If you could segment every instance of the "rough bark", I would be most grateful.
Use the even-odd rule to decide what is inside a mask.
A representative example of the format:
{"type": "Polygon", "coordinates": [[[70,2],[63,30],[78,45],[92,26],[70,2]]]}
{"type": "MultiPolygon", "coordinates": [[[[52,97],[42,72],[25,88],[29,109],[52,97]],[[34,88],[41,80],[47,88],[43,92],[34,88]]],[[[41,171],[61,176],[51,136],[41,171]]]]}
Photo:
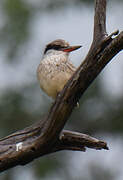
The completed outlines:
{"type": "Polygon", "coordinates": [[[0,172],[15,166],[18,165],[23,165],[30,162],[34,159],[47,154],[62,150],[72,150],[85,151],[87,146],[89,148],[100,149],[108,149],[106,142],[99,140],[85,134],[69,131],[63,130],[65,124],[71,114],[73,110],[80,98],[93,81],[98,75],[110,60],[119,52],[123,49],[123,30],[119,35],[119,32],[117,31],[108,36],[106,32],[106,0],[96,0],[95,3],[94,29],[93,41],[90,49],[85,59],[65,86],[63,90],[60,92],[51,108],[46,117],[30,127],[12,134],[4,138],[0,139],[0,172]],[[115,39],[111,37],[116,36],[115,39]]]}

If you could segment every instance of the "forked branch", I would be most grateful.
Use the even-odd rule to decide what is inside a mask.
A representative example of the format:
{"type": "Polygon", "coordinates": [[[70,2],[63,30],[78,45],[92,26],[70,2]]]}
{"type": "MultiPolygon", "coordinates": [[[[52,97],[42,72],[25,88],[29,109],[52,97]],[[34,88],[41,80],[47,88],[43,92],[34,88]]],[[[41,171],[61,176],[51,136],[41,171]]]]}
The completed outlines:
{"type": "Polygon", "coordinates": [[[93,40],[91,47],[85,59],[78,69],[67,83],[64,88],[57,97],[56,100],[52,106],[45,119],[41,120],[36,124],[23,130],[19,131],[4,138],[0,140],[0,172],[15,166],[18,165],[23,165],[29,162],[38,157],[54,152],[61,150],[74,150],[85,151],[87,146],[88,148],[101,149],[108,149],[107,144],[103,142],[84,134],[68,131],[63,130],[64,126],[73,110],[80,98],[93,81],[98,75],[110,60],[119,52],[123,49],[123,31],[118,35],[119,32],[117,31],[108,36],[106,32],[106,0],[96,0],[95,3],[94,31],[93,40]],[[115,35],[115,39],[111,37],[115,35]]]}

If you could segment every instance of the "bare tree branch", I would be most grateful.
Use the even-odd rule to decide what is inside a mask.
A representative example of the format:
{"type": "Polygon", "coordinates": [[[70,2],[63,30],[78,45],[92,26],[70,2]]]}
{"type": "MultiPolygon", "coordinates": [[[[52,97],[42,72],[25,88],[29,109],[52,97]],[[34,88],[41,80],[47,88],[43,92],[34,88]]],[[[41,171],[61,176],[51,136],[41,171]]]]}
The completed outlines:
{"type": "Polygon", "coordinates": [[[95,3],[95,9],[94,24],[94,30],[93,39],[93,43],[95,43],[97,45],[100,40],[102,40],[106,35],[107,37],[106,28],[106,1],[104,0],[96,0],[95,3]],[[101,7],[100,5],[101,3],[101,7]]]}
{"type": "Polygon", "coordinates": [[[95,149],[99,150],[104,149],[108,150],[107,144],[103,141],[101,141],[88,135],[76,132],[73,132],[64,130],[61,135],[59,139],[60,145],[58,145],[58,151],[60,146],[61,146],[61,150],[73,150],[82,151],[86,151],[86,147],[95,149]]]}
{"type": "Polygon", "coordinates": [[[29,162],[38,157],[54,152],[61,150],[74,150],[85,151],[86,147],[90,148],[99,149],[108,149],[107,144],[103,142],[84,134],[68,131],[63,130],[64,126],[80,98],[93,81],[111,59],[119,52],[123,49],[123,31],[118,35],[119,32],[117,31],[108,36],[106,33],[106,26],[105,22],[106,16],[106,0],[96,0],[95,3],[94,31],[93,40],[91,47],[85,59],[78,69],[67,83],[64,88],[57,97],[56,100],[45,118],[34,125],[23,130],[19,131],[4,138],[0,140],[0,172],[15,166],[18,165],[23,165],[29,162]],[[115,34],[116,38],[112,38],[115,34]]]}
{"type": "Polygon", "coordinates": [[[108,149],[106,142],[100,141],[85,134],[78,133],[76,132],[66,131],[64,130],[56,141],[53,146],[52,146],[46,142],[45,144],[41,145],[40,144],[40,140],[42,135],[40,125],[36,124],[34,128],[34,126],[26,129],[19,132],[19,131],[11,135],[0,140],[0,172],[1,172],[11,167],[18,165],[18,164],[23,165],[27,163],[40,156],[58,151],[63,150],[72,150],[85,151],[86,147],[100,150],[103,149],[108,149]]]}

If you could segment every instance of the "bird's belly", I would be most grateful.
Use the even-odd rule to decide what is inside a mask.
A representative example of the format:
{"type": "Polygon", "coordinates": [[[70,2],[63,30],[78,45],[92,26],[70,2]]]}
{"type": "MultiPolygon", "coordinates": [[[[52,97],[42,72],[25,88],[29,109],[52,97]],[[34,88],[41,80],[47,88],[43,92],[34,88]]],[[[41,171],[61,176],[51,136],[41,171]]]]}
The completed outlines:
{"type": "Polygon", "coordinates": [[[39,78],[40,82],[40,86],[47,95],[53,97],[51,98],[55,99],[58,93],[62,90],[64,86],[67,82],[71,76],[72,74],[67,73],[63,72],[62,73],[58,73],[53,76],[49,77],[51,76],[47,76],[43,77],[43,75],[39,78]]]}

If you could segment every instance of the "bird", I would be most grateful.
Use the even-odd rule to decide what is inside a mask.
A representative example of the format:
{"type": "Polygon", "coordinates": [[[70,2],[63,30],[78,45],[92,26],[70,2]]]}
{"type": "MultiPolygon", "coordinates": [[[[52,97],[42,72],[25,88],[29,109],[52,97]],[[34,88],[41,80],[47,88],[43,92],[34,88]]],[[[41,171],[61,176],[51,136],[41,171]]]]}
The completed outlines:
{"type": "Polygon", "coordinates": [[[64,87],[67,82],[71,77],[76,70],[76,68],[69,59],[69,56],[70,52],[71,52],[78,49],[82,47],[81,45],[75,46],[70,46],[70,44],[66,41],[62,39],[58,39],[49,43],[46,46],[44,50],[43,56],[37,69],[37,77],[39,81],[40,87],[47,95],[53,99],[57,99],[56,98],[58,94],[64,87]]]}

